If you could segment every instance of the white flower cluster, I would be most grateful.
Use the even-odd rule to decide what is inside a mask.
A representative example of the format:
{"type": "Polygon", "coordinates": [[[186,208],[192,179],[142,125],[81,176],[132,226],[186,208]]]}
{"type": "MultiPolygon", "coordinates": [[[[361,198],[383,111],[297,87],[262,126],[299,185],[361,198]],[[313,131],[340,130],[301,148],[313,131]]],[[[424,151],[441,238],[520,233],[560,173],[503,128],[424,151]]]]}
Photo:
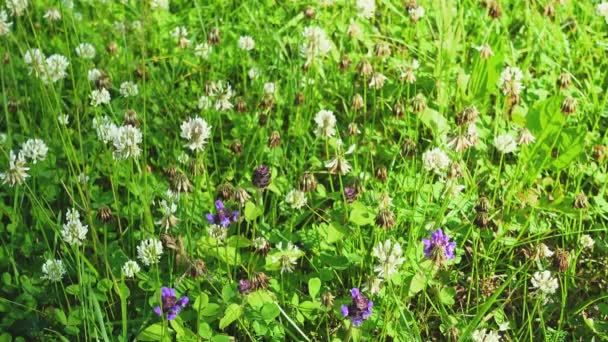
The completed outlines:
{"type": "Polygon", "coordinates": [[[177,203],[171,201],[167,202],[164,198],[159,204],[160,211],[162,215],[161,219],[155,222],[157,226],[158,225],[162,227],[167,231],[170,228],[175,226],[179,223],[179,219],[174,215],[177,210],[177,203]]]}
{"type": "Polygon", "coordinates": [[[406,259],[402,256],[402,248],[400,244],[387,239],[384,243],[380,242],[378,244],[372,251],[372,255],[378,259],[378,263],[375,265],[374,270],[380,279],[388,279],[396,273],[398,268],[406,259]]]}
{"type": "Polygon", "coordinates": [[[140,145],[143,139],[142,133],[138,128],[131,125],[118,126],[113,123],[109,117],[105,116],[101,118],[93,118],[93,127],[96,131],[99,139],[104,143],[111,143],[114,150],[114,160],[122,160],[130,158],[137,159],[141,153],[140,145]]]}
{"type": "Polygon", "coordinates": [[[253,50],[255,47],[255,42],[253,38],[249,36],[240,36],[238,40],[238,48],[242,50],[249,51],[253,50]]]}
{"type": "Polygon", "coordinates": [[[538,290],[543,295],[548,295],[553,294],[557,291],[558,287],[558,280],[554,277],[552,277],[551,272],[547,270],[543,271],[539,271],[535,272],[531,280],[533,288],[538,290]]]}
{"type": "Polygon", "coordinates": [[[0,179],[2,180],[2,184],[7,184],[12,187],[16,185],[21,185],[29,176],[28,172],[29,168],[27,165],[28,160],[35,165],[39,161],[45,160],[49,149],[42,139],[30,138],[22,144],[20,152],[16,153],[11,150],[9,154],[9,168],[4,172],[0,173],[0,179]]]}
{"type": "Polygon", "coordinates": [[[13,16],[18,17],[22,16],[26,11],[27,8],[29,4],[28,0],[7,0],[6,2],[6,6],[10,11],[13,16]]]}
{"type": "Polygon", "coordinates": [[[152,238],[141,241],[137,248],[138,257],[141,261],[141,262],[147,266],[158,263],[163,253],[163,249],[162,244],[160,240],[153,238],[152,238]]]}
{"type": "Polygon", "coordinates": [[[303,31],[304,42],[301,46],[301,54],[307,59],[306,64],[310,64],[316,59],[321,57],[325,57],[332,49],[332,42],[328,39],[326,34],[324,30],[318,27],[314,27],[308,26],[303,31]]]}
{"type": "Polygon", "coordinates": [[[126,276],[124,277],[130,278],[134,277],[141,269],[139,265],[136,261],[132,260],[128,260],[123,266],[122,269],[122,273],[126,276]]]}
{"type": "Polygon", "coordinates": [[[139,93],[138,87],[136,83],[128,81],[121,83],[119,93],[124,97],[133,97],[138,95],[139,93]]]}
{"type": "Polygon", "coordinates": [[[517,143],[515,138],[513,135],[506,133],[499,135],[495,137],[494,141],[494,145],[496,149],[500,152],[504,154],[512,153],[516,151],[517,147],[517,143]]]}
{"type": "Polygon", "coordinates": [[[271,262],[278,264],[281,273],[288,272],[293,272],[298,259],[305,254],[297,247],[290,242],[284,247],[283,242],[279,242],[276,247],[277,251],[270,257],[271,262]]]}
{"type": "Polygon", "coordinates": [[[11,27],[13,23],[8,20],[8,16],[6,11],[2,9],[1,11],[0,9],[0,37],[8,35],[10,32],[11,27]]]}
{"type": "Polygon", "coordinates": [[[376,5],[375,0],[357,0],[356,2],[356,6],[360,16],[366,19],[370,19],[374,16],[376,9],[376,5]]]}
{"type": "Polygon", "coordinates": [[[317,125],[317,128],[315,132],[317,136],[329,138],[335,135],[336,118],[332,111],[326,110],[321,110],[315,115],[314,120],[317,125]]]}
{"type": "Polygon", "coordinates": [[[43,274],[42,279],[46,279],[50,281],[55,282],[61,281],[66,272],[65,268],[61,260],[55,259],[49,259],[43,264],[42,269],[43,274]]]}
{"type": "Polygon", "coordinates": [[[596,6],[596,11],[598,15],[603,16],[607,24],[608,22],[608,2],[602,2],[596,6]]]}
{"type": "Polygon", "coordinates": [[[497,342],[501,341],[500,335],[496,331],[484,329],[479,329],[474,331],[471,337],[471,338],[473,342],[497,342]]]}
{"type": "Polygon", "coordinates": [[[190,118],[181,124],[181,132],[180,136],[188,141],[186,145],[190,150],[195,151],[200,151],[204,150],[206,144],[211,135],[211,126],[203,119],[197,116],[198,117],[190,118]]]}
{"type": "Polygon", "coordinates": [[[92,90],[90,97],[91,101],[91,103],[90,101],[91,106],[95,107],[106,104],[110,104],[111,98],[110,94],[107,89],[103,88],[99,89],[96,89],[92,90]]]}
{"type": "Polygon", "coordinates": [[[83,225],[80,219],[80,215],[78,211],[74,208],[67,210],[66,217],[66,222],[63,226],[62,233],[61,231],[62,239],[68,244],[76,246],[80,246],[85,239],[88,231],[88,225],[83,225]]]}
{"type": "Polygon", "coordinates": [[[92,59],[96,56],[96,51],[95,47],[91,44],[87,43],[81,43],[76,47],[75,51],[78,56],[84,59],[92,59]]]}
{"type": "Polygon", "coordinates": [[[285,202],[289,204],[293,209],[300,209],[306,205],[307,201],[306,194],[302,191],[295,189],[293,189],[286,195],[285,202]]]}
{"type": "Polygon", "coordinates": [[[502,72],[499,81],[499,85],[504,95],[518,96],[521,92],[524,87],[522,83],[523,75],[522,71],[516,67],[507,66],[502,72]]]}
{"type": "Polygon", "coordinates": [[[449,166],[451,161],[447,154],[439,148],[434,148],[427,151],[422,155],[423,163],[424,168],[428,171],[437,173],[438,174],[443,174],[449,166]]]}
{"type": "Polygon", "coordinates": [[[26,52],[24,56],[24,61],[29,67],[29,72],[34,74],[38,77],[45,83],[53,83],[63,79],[68,75],[66,70],[70,63],[64,55],[54,54],[46,58],[44,54],[38,49],[31,49],[26,52]]]}
{"type": "Polygon", "coordinates": [[[212,47],[208,43],[204,42],[203,43],[197,44],[194,49],[195,50],[194,55],[203,59],[208,59],[212,51],[212,47]]]}

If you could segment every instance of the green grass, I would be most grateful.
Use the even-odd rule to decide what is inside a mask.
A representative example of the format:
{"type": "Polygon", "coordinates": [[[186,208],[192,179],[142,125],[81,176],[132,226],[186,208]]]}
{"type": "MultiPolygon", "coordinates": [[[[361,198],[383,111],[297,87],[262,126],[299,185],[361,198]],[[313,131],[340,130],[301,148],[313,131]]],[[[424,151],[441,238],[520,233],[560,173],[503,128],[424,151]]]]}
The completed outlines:
{"type": "Polygon", "coordinates": [[[31,1],[22,15],[14,17],[4,2],[11,33],[0,37],[0,133],[0,172],[8,173],[11,150],[17,155],[29,138],[41,139],[49,149],[42,161],[25,156],[29,177],[19,184],[2,183],[0,207],[0,340],[125,341],[213,340],[380,341],[473,340],[483,328],[506,341],[538,341],[603,340],[608,338],[607,260],[606,255],[608,128],[606,58],[608,23],[597,11],[598,1],[500,1],[501,14],[495,19],[489,14],[497,1],[417,1],[426,13],[416,23],[403,2],[377,0],[375,12],[368,20],[358,12],[356,1],[171,1],[169,10],[153,9],[150,1],[75,1],[72,9],[59,1],[31,1]],[[129,121],[142,133],[138,157],[116,158],[118,143],[101,141],[92,122],[106,118],[118,127],[124,126],[126,111],[134,110],[138,119],[129,121]],[[47,56],[62,54],[69,61],[64,78],[52,83],[45,83],[23,58],[33,48],[47,56]],[[351,304],[350,288],[357,288],[373,302],[372,315],[357,327],[341,314],[341,305],[351,304]],[[379,259],[373,249],[388,240],[401,246],[403,261],[378,284],[379,259]],[[182,123],[199,116],[212,128],[203,150],[191,151],[182,135],[182,123]],[[332,49],[308,63],[301,52],[306,27],[322,28],[332,49]],[[239,215],[222,237],[212,234],[205,214],[214,212],[218,198],[239,215]],[[173,321],[155,314],[165,286],[190,300],[173,321]],[[431,257],[425,255],[423,241],[439,227],[457,244],[453,260],[437,249],[431,257]],[[82,244],[69,244],[62,234],[69,208],[75,208],[88,229],[82,244]],[[152,238],[162,242],[163,252],[158,262],[147,266],[137,254],[141,241],[152,238]],[[529,130],[535,141],[504,154],[494,140],[505,133],[518,140],[522,130],[529,130]],[[230,83],[233,109],[218,111],[210,82],[230,83]],[[316,115],[322,109],[332,111],[336,119],[334,137],[318,136],[316,115]],[[520,94],[504,91],[501,75],[508,66],[522,70],[520,94]],[[532,282],[544,270],[557,282],[556,292],[542,295],[532,282]],[[54,282],[44,275],[44,263],[59,258],[67,272],[54,282]],[[156,222],[163,219],[161,200],[176,204],[175,223],[167,230],[156,222]],[[430,171],[426,152],[438,147],[449,159],[442,168],[430,171]],[[339,154],[353,168],[343,174],[333,172],[325,165],[339,154]],[[252,175],[261,164],[270,166],[271,183],[263,188],[252,175]],[[104,87],[110,92],[111,102],[93,107],[89,96],[104,87]],[[294,208],[287,195],[294,189],[307,190],[302,208],[294,208]],[[79,43],[89,43],[97,50],[94,58],[86,59],[75,53],[79,43]],[[135,82],[139,91],[135,97],[121,96],[121,82],[135,82]],[[136,260],[142,269],[130,278],[121,269],[127,260],[136,260]],[[170,34],[178,25],[188,29],[184,48],[170,34]],[[248,52],[238,48],[239,36],[253,37],[256,48],[248,52]],[[207,59],[196,56],[194,47],[209,40],[212,49],[207,59]],[[401,77],[413,60],[420,62],[411,84],[401,77]],[[190,189],[173,201],[167,191],[187,182],[190,189]],[[112,80],[90,81],[87,74],[96,67],[112,80]],[[450,142],[459,135],[472,144],[460,152],[450,142]],[[62,19],[52,22],[42,16],[54,6],[62,19]],[[316,186],[304,187],[302,179],[307,172],[315,176],[316,186]],[[370,87],[378,73],[388,77],[383,87],[370,87]],[[484,59],[476,47],[488,44],[493,54],[484,59]],[[210,96],[211,108],[199,108],[199,97],[210,96]],[[596,243],[590,249],[580,241],[586,234],[596,243]],[[254,288],[244,292],[242,280],[254,281],[254,288]],[[275,83],[275,93],[265,94],[265,83],[275,83]],[[472,121],[477,129],[477,141],[467,131],[472,121]],[[366,62],[374,69],[368,76],[360,71],[366,62]],[[221,32],[220,42],[209,39],[216,28],[221,32]],[[263,237],[268,243],[266,250],[255,250],[263,237]],[[474,106],[478,117],[463,118],[474,106]],[[248,75],[253,67],[260,73],[255,80],[248,75]],[[554,254],[542,256],[543,244],[554,254]],[[356,23],[361,34],[349,35],[356,23]]]}

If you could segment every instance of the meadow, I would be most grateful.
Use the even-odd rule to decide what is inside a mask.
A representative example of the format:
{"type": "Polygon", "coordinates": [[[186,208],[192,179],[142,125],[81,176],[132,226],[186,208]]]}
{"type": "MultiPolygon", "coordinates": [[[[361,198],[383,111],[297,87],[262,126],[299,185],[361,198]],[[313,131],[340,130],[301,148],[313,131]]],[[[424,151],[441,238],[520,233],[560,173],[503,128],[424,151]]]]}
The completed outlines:
{"type": "Polygon", "coordinates": [[[0,0],[0,341],[595,341],[608,340],[607,174],[608,156],[608,2],[565,0],[259,0],[0,0]]]}

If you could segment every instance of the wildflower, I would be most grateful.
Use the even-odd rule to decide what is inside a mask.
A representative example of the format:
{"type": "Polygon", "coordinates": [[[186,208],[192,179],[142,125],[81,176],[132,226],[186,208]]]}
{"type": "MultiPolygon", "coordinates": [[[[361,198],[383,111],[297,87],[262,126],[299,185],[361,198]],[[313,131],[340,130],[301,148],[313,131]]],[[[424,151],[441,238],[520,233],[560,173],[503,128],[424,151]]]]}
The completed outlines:
{"type": "Polygon", "coordinates": [[[165,315],[166,320],[174,320],[181,310],[181,309],[185,308],[189,301],[189,297],[184,296],[178,299],[176,296],[175,289],[172,288],[162,287],[161,292],[161,305],[154,308],[154,312],[159,316],[165,315]]]}
{"type": "Polygon", "coordinates": [[[188,121],[184,121],[181,126],[181,137],[189,141],[185,146],[194,151],[200,151],[204,150],[204,148],[211,134],[211,126],[209,126],[205,120],[197,116],[193,118],[189,118],[188,121]]]}
{"type": "Polygon", "coordinates": [[[366,19],[370,19],[373,18],[374,14],[375,14],[376,8],[375,0],[357,0],[356,2],[356,6],[360,16],[366,19]]]}
{"type": "Polygon", "coordinates": [[[417,59],[413,59],[411,63],[403,65],[403,67],[402,65],[403,71],[400,76],[400,80],[404,81],[411,84],[415,82],[416,80],[415,71],[420,67],[419,63],[417,59]]]}
{"type": "Polygon", "coordinates": [[[0,173],[0,179],[2,179],[2,184],[7,184],[11,187],[17,185],[21,185],[25,180],[29,176],[27,172],[30,168],[26,166],[25,156],[21,152],[17,156],[11,149],[9,159],[9,168],[4,172],[0,173]]]}
{"type": "Polygon", "coordinates": [[[103,206],[98,209],[98,216],[101,220],[102,222],[107,223],[111,221],[113,217],[112,209],[106,206],[103,206]]]}
{"type": "Polygon", "coordinates": [[[598,15],[603,16],[607,24],[608,22],[608,2],[602,2],[596,6],[596,11],[598,15]]]}
{"type": "Polygon", "coordinates": [[[315,132],[317,136],[326,137],[333,137],[335,134],[336,119],[332,111],[326,110],[320,110],[315,116],[314,120],[317,125],[317,128],[315,132]]]}
{"type": "Polygon", "coordinates": [[[152,238],[141,241],[140,244],[137,246],[138,258],[147,266],[158,263],[163,252],[162,244],[160,240],[153,238],[152,238]]]}
{"type": "Polygon", "coordinates": [[[94,68],[87,71],[87,77],[90,82],[96,82],[102,77],[103,73],[98,69],[94,68]]]}
{"type": "Polygon", "coordinates": [[[449,242],[450,239],[448,235],[443,233],[442,229],[438,228],[435,232],[431,232],[431,239],[423,239],[422,241],[424,245],[424,252],[426,256],[435,260],[439,262],[445,261],[447,257],[447,259],[455,259],[454,251],[456,246],[456,242],[449,242]]]}
{"type": "Polygon", "coordinates": [[[393,242],[387,239],[384,243],[380,242],[378,244],[372,251],[372,255],[378,259],[378,263],[375,265],[374,270],[378,276],[378,277],[386,279],[391,278],[396,273],[398,268],[405,260],[402,256],[402,250],[401,245],[397,242],[393,242]]]}
{"type": "Polygon", "coordinates": [[[447,146],[455,151],[459,153],[463,152],[471,146],[471,144],[466,135],[458,135],[448,142],[447,146]]]}
{"type": "Polygon", "coordinates": [[[208,59],[212,51],[212,48],[208,43],[204,42],[203,43],[197,44],[194,49],[195,51],[195,56],[196,56],[203,59],[208,59]]]}
{"type": "Polygon", "coordinates": [[[48,148],[44,141],[40,139],[28,139],[22,146],[22,153],[25,158],[29,159],[35,165],[38,161],[42,161],[46,159],[47,151],[48,153],[48,148]]]}
{"type": "Polygon", "coordinates": [[[595,243],[594,239],[590,236],[586,234],[583,234],[580,238],[580,240],[579,240],[582,247],[588,249],[592,249],[595,243]]]}
{"type": "Polygon", "coordinates": [[[96,131],[99,140],[100,140],[104,143],[109,143],[112,139],[113,135],[118,128],[111,120],[108,116],[100,117],[93,118],[92,123],[93,121],[93,127],[96,131]]]}
{"type": "Polygon", "coordinates": [[[69,209],[66,214],[66,222],[63,226],[62,235],[63,240],[67,243],[71,245],[80,246],[85,239],[88,231],[88,226],[82,224],[80,220],[80,216],[78,212],[75,208],[69,209]]]}
{"type": "Polygon", "coordinates": [[[235,192],[235,200],[242,206],[244,206],[246,202],[248,202],[251,197],[247,191],[243,188],[242,187],[238,187],[235,192]]]}
{"type": "Polygon", "coordinates": [[[75,50],[77,55],[82,58],[85,59],[92,59],[95,57],[96,51],[93,45],[92,45],[88,43],[80,43],[76,48],[75,50]]]}
{"type": "Polygon", "coordinates": [[[494,53],[491,47],[488,44],[484,44],[475,48],[479,51],[480,57],[482,59],[487,59],[492,56],[494,55],[494,53]]]}
{"type": "Polygon", "coordinates": [[[495,137],[494,141],[494,145],[496,149],[500,152],[504,154],[513,153],[517,148],[517,144],[514,137],[510,134],[506,133],[499,135],[495,137]]]}
{"type": "Polygon", "coordinates": [[[209,32],[207,38],[208,43],[212,45],[219,45],[221,42],[221,32],[218,27],[213,27],[209,32]]]}
{"type": "Polygon", "coordinates": [[[294,268],[294,265],[296,265],[299,258],[305,254],[297,247],[290,242],[283,248],[283,242],[279,242],[276,247],[278,251],[270,257],[270,261],[274,264],[278,264],[281,273],[288,272],[293,272],[294,268]]]}
{"type": "Polygon", "coordinates": [[[137,84],[129,81],[121,83],[119,93],[124,97],[133,97],[138,95],[138,88],[137,84]]]}
{"type": "Polygon", "coordinates": [[[56,21],[61,20],[61,12],[56,8],[49,8],[45,13],[43,16],[43,18],[47,19],[49,21],[56,21]]]}
{"type": "Polygon", "coordinates": [[[0,36],[5,36],[9,34],[10,32],[11,27],[13,23],[8,21],[8,16],[5,10],[0,10],[0,36]]]}
{"type": "Polygon", "coordinates": [[[519,96],[519,95],[524,87],[521,82],[523,78],[523,73],[519,68],[515,67],[508,66],[502,71],[499,81],[499,87],[501,88],[504,95],[515,96],[519,96]]]}
{"type": "Polygon", "coordinates": [[[547,258],[551,258],[554,254],[546,244],[542,243],[541,243],[536,246],[534,255],[534,259],[537,260],[547,258]]]}
{"type": "Polygon", "coordinates": [[[307,201],[307,200],[306,196],[304,192],[299,190],[293,189],[287,194],[285,199],[286,203],[290,204],[293,209],[300,209],[306,205],[307,201]]]}
{"type": "Polygon", "coordinates": [[[150,0],[150,4],[152,9],[156,9],[167,10],[169,9],[169,0],[150,0]]]}
{"type": "Polygon", "coordinates": [[[248,71],[247,74],[249,78],[249,79],[254,80],[258,78],[259,76],[259,69],[255,67],[251,67],[248,71]]]}
{"type": "Polygon", "coordinates": [[[238,48],[242,50],[249,51],[253,50],[255,47],[255,42],[253,38],[249,36],[240,36],[238,40],[238,48]]]}
{"type": "Polygon", "coordinates": [[[543,294],[545,295],[554,294],[558,287],[558,282],[556,278],[552,276],[550,271],[546,270],[544,271],[539,271],[535,272],[531,280],[532,286],[543,294]]]}
{"type": "Polygon", "coordinates": [[[276,86],[275,83],[271,82],[266,82],[263,87],[264,91],[265,94],[269,94],[270,95],[274,94],[276,90],[276,86]]]}
{"type": "Polygon", "coordinates": [[[224,83],[220,81],[215,82],[210,82],[207,86],[207,91],[209,96],[213,97],[216,101],[215,105],[215,109],[219,111],[224,111],[232,109],[233,105],[230,101],[234,94],[230,84],[227,82],[224,83]]]}
{"type": "Polygon", "coordinates": [[[62,279],[66,272],[65,268],[61,260],[57,259],[49,259],[43,264],[42,269],[43,274],[42,279],[46,279],[52,282],[58,282],[62,279]]]}
{"type": "Polygon", "coordinates": [[[65,78],[67,74],[66,70],[69,64],[69,63],[66,57],[58,54],[54,54],[47,58],[44,64],[40,70],[40,76],[44,83],[53,83],[65,78]]]}
{"type": "Polygon", "coordinates": [[[231,223],[237,223],[239,214],[238,211],[231,211],[225,207],[224,203],[220,200],[215,201],[216,214],[211,213],[207,213],[206,216],[207,219],[210,224],[216,224],[221,226],[225,228],[230,226],[231,223]]]}
{"type": "Polygon", "coordinates": [[[347,202],[348,203],[352,203],[357,199],[358,193],[356,187],[352,186],[348,186],[344,187],[344,195],[347,202]]]}
{"type": "Polygon", "coordinates": [[[571,96],[567,96],[564,100],[561,106],[561,110],[563,114],[570,115],[574,113],[575,113],[578,105],[578,103],[577,99],[576,99],[571,96]]]}
{"type": "Polygon", "coordinates": [[[6,2],[6,6],[10,11],[13,16],[18,17],[22,16],[25,12],[28,6],[29,5],[28,0],[7,0],[6,2]]]}
{"type": "Polygon", "coordinates": [[[410,19],[413,23],[417,23],[425,14],[425,8],[419,5],[415,7],[408,10],[409,16],[410,14],[410,19]]]}
{"type": "Polygon", "coordinates": [[[388,78],[384,75],[380,73],[376,72],[372,76],[368,85],[369,88],[376,89],[381,89],[384,85],[388,78]]]}
{"type": "Polygon", "coordinates": [[[177,204],[173,202],[166,203],[168,202],[165,200],[160,201],[160,210],[162,214],[162,218],[155,223],[158,225],[165,228],[165,232],[170,228],[175,226],[179,223],[179,219],[174,215],[177,210],[177,204]]]}
{"type": "Polygon", "coordinates": [[[313,27],[309,26],[304,28],[303,35],[305,42],[301,46],[301,53],[307,60],[307,64],[311,63],[317,58],[325,57],[332,49],[332,42],[328,39],[324,30],[318,27],[313,27]]]}
{"type": "Polygon", "coordinates": [[[325,167],[328,168],[329,172],[333,174],[339,173],[345,176],[352,168],[350,164],[345,158],[345,156],[350,154],[354,152],[355,145],[351,145],[347,151],[343,153],[341,146],[341,140],[339,140],[339,143],[336,149],[336,154],[334,158],[330,160],[325,163],[325,167]]]}
{"type": "Polygon", "coordinates": [[[253,286],[251,282],[247,279],[240,279],[239,282],[238,286],[239,292],[240,293],[244,295],[248,294],[253,291],[253,286]]]}
{"type": "Polygon", "coordinates": [[[114,158],[117,160],[122,160],[130,158],[137,159],[141,153],[141,149],[139,145],[142,141],[142,133],[138,128],[130,125],[126,125],[118,128],[112,134],[112,140],[114,148],[114,158]]]}
{"type": "Polygon", "coordinates": [[[500,340],[500,335],[495,331],[483,329],[479,329],[481,330],[475,330],[472,335],[471,337],[473,342],[499,342],[500,340]]]}
{"type": "Polygon", "coordinates": [[[433,149],[426,151],[422,156],[424,168],[428,171],[431,171],[440,174],[444,172],[450,165],[450,159],[445,152],[444,152],[439,148],[433,148],[433,149]]]}
{"type": "Polygon", "coordinates": [[[101,90],[97,89],[93,90],[90,96],[91,102],[90,101],[91,106],[96,107],[100,105],[107,104],[109,104],[111,100],[110,94],[107,89],[103,88],[99,89],[101,90]]]}
{"type": "Polygon", "coordinates": [[[59,114],[57,117],[58,122],[62,125],[67,126],[69,123],[70,116],[67,114],[59,114]]]}
{"type": "Polygon", "coordinates": [[[360,37],[361,35],[361,30],[360,26],[356,23],[354,19],[351,18],[350,21],[349,25],[346,32],[349,37],[354,37],[352,38],[360,37]]]}
{"type": "Polygon", "coordinates": [[[380,210],[376,217],[376,221],[375,219],[376,224],[380,226],[385,229],[388,229],[394,226],[395,222],[395,215],[391,210],[383,209],[385,210],[380,210]]]}
{"type": "Polygon", "coordinates": [[[271,182],[271,172],[269,167],[265,165],[260,165],[259,167],[255,169],[252,175],[252,184],[258,188],[263,189],[267,187],[271,182]]]}
{"type": "Polygon", "coordinates": [[[132,260],[128,260],[123,266],[122,269],[122,273],[126,276],[124,277],[130,278],[134,277],[141,269],[139,265],[136,261],[132,260]]]}
{"type": "Polygon", "coordinates": [[[45,60],[46,58],[42,52],[38,49],[29,49],[24,55],[24,62],[29,65],[29,72],[30,74],[34,73],[38,77],[45,67],[45,60]]]}
{"type": "Polygon", "coordinates": [[[519,133],[519,135],[517,143],[519,145],[527,145],[531,144],[535,142],[535,138],[530,131],[526,128],[522,128],[519,133]]]}
{"type": "Polygon", "coordinates": [[[349,306],[343,305],[341,307],[341,313],[344,317],[352,320],[354,326],[358,326],[362,325],[363,321],[367,319],[371,316],[372,312],[373,302],[371,301],[365,296],[361,294],[358,288],[354,288],[350,290],[352,302],[349,306]]]}
{"type": "Polygon", "coordinates": [[[266,255],[270,249],[270,245],[267,240],[263,237],[257,237],[252,241],[252,245],[256,252],[262,255],[266,255]]]}
{"type": "Polygon", "coordinates": [[[217,224],[212,224],[207,227],[207,231],[210,237],[211,237],[217,240],[219,244],[223,244],[223,242],[226,238],[228,233],[228,228],[217,224]]]}
{"type": "Polygon", "coordinates": [[[180,40],[180,39],[187,38],[188,34],[188,31],[186,27],[182,26],[176,26],[170,33],[171,37],[177,42],[181,41],[180,40]]]}
{"type": "Polygon", "coordinates": [[[210,98],[208,96],[202,95],[198,100],[198,107],[199,109],[204,110],[208,109],[212,106],[212,102],[210,98]]]}

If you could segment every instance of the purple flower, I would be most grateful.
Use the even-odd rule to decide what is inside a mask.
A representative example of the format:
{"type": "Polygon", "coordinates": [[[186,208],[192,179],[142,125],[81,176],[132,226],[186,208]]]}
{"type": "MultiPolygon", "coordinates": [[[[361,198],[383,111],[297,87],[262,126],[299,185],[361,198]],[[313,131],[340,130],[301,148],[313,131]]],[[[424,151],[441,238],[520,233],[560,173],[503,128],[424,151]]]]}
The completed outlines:
{"type": "Polygon", "coordinates": [[[424,245],[424,252],[427,257],[437,258],[437,260],[454,259],[454,251],[456,246],[456,242],[450,242],[449,239],[450,239],[448,235],[443,233],[442,229],[438,229],[434,232],[431,232],[431,239],[423,239],[422,241],[424,245]]]}
{"type": "Polygon", "coordinates": [[[351,298],[352,302],[349,306],[343,305],[341,307],[341,314],[346,318],[350,318],[352,321],[354,326],[360,326],[363,322],[371,316],[372,312],[373,302],[371,301],[365,296],[361,294],[358,288],[352,288],[351,291],[351,298]]]}
{"type": "Polygon", "coordinates": [[[249,293],[253,290],[253,286],[251,282],[249,280],[245,279],[241,279],[239,282],[239,292],[244,295],[249,293]]]}
{"type": "Polygon", "coordinates": [[[224,207],[224,203],[220,200],[215,201],[216,214],[210,213],[206,214],[206,218],[210,224],[216,224],[221,226],[225,228],[229,227],[232,222],[237,222],[239,214],[238,211],[231,211],[224,207]]]}
{"type": "Polygon", "coordinates": [[[188,297],[184,296],[179,299],[178,300],[175,294],[175,289],[172,288],[162,287],[161,292],[161,299],[162,305],[154,308],[154,312],[161,317],[164,313],[167,320],[174,320],[179,313],[181,309],[185,307],[189,301],[188,297]]]}

